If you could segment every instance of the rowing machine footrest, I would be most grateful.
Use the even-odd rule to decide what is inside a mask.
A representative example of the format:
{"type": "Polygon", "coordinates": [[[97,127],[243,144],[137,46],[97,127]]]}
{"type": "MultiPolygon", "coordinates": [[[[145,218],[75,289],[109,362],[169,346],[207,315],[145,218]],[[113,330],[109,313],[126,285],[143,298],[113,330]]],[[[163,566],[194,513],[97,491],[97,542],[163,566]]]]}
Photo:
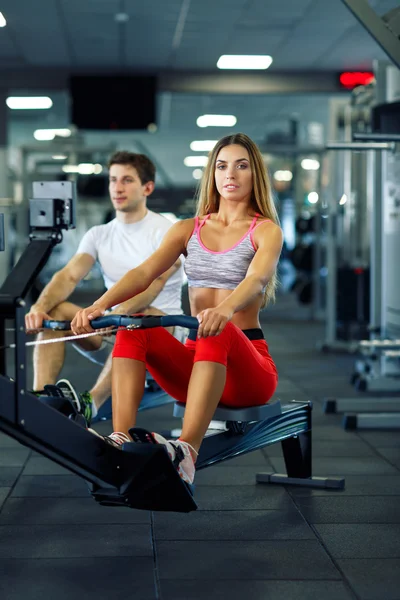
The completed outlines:
{"type": "Polygon", "coordinates": [[[90,486],[91,493],[95,500],[103,505],[112,506],[124,506],[132,508],[156,511],[190,512],[196,510],[197,506],[194,500],[192,487],[185,483],[180,477],[169,458],[165,447],[159,444],[139,443],[124,443],[122,452],[132,454],[132,471],[125,470],[126,476],[119,488],[90,486]]]}

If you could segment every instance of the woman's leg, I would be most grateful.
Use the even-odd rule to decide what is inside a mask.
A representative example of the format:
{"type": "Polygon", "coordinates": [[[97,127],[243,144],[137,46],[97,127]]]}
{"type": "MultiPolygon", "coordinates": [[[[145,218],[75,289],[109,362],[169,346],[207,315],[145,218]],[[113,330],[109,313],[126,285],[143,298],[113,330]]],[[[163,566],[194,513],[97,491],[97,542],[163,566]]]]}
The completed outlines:
{"type": "Polygon", "coordinates": [[[249,406],[267,403],[274,393],[277,383],[277,375],[275,367],[269,355],[265,342],[259,341],[260,349],[256,348],[237,327],[229,323],[220,335],[197,340],[195,360],[189,385],[185,414],[181,439],[189,443],[198,451],[203,438],[219,402],[228,406],[237,407],[249,406]]]}
{"type": "Polygon", "coordinates": [[[113,352],[112,393],[113,415],[113,430],[127,434],[129,429],[135,425],[137,412],[144,392],[146,367],[160,386],[170,395],[180,401],[186,402],[187,389],[193,364],[193,351],[186,347],[163,328],[156,328],[145,330],[122,330],[118,332],[113,352]]]}
{"type": "Polygon", "coordinates": [[[189,384],[184,418],[182,432],[180,439],[189,443],[198,452],[202,441],[212,419],[215,411],[221,399],[226,381],[226,374],[227,370],[225,365],[216,362],[206,361],[199,361],[194,364],[189,384]]]}
{"type": "Polygon", "coordinates": [[[144,362],[127,358],[114,357],[112,365],[112,415],[113,431],[121,432],[128,435],[129,429],[135,425],[137,412],[142,399],[145,385],[146,367],[144,362]]]}

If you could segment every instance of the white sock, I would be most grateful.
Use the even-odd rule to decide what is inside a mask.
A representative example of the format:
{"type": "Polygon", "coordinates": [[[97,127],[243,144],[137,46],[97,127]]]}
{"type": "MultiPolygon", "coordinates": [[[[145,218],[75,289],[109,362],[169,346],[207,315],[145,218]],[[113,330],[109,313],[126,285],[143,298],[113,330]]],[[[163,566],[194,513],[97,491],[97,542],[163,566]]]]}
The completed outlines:
{"type": "Polygon", "coordinates": [[[92,400],[92,418],[95,418],[97,416],[98,412],[98,410],[93,399],[92,400]]]}

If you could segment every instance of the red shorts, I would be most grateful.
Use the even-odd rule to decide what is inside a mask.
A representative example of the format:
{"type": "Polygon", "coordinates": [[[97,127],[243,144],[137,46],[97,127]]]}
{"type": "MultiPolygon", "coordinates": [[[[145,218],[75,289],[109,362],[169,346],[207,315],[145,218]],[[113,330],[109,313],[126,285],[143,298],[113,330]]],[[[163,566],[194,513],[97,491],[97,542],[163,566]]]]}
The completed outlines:
{"type": "Polygon", "coordinates": [[[166,393],[180,402],[185,403],[193,364],[199,361],[209,361],[222,364],[227,367],[226,382],[220,403],[224,405],[234,407],[242,407],[266,404],[271,398],[277,386],[278,378],[276,367],[269,353],[266,341],[262,339],[249,340],[243,332],[232,323],[228,323],[221,334],[193,341],[188,339],[184,345],[176,339],[162,327],[148,329],[120,330],[117,334],[112,358],[127,358],[144,362],[148,370],[155,380],[166,393]]]}

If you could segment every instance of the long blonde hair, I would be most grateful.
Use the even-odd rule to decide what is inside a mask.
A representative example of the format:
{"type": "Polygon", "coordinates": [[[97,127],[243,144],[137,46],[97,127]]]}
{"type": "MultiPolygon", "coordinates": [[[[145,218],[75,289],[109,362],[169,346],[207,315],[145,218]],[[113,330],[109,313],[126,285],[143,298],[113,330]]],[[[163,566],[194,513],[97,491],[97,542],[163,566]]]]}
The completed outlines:
{"type": "MultiPolygon", "coordinates": [[[[220,198],[215,181],[215,168],[216,160],[222,148],[233,144],[242,146],[246,149],[249,155],[251,169],[253,177],[253,186],[250,203],[251,209],[279,225],[279,219],[273,199],[271,183],[260,151],[256,144],[244,133],[237,133],[225,137],[218,141],[209,155],[207,164],[197,192],[197,207],[196,214],[200,216],[219,211],[220,198]]],[[[270,301],[274,301],[278,281],[276,271],[267,284],[265,289],[263,301],[261,308],[265,307],[270,301]]]]}

